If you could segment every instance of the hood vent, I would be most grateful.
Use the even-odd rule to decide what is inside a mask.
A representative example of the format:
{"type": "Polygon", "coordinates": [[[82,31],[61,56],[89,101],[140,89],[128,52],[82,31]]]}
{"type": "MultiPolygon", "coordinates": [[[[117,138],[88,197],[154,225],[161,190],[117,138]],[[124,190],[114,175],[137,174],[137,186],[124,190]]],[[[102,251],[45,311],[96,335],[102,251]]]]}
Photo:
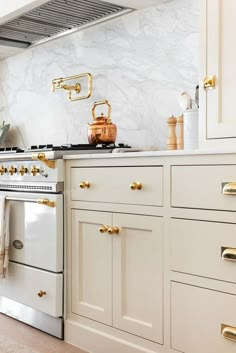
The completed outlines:
{"type": "Polygon", "coordinates": [[[4,43],[8,46],[21,47],[28,47],[37,43],[41,43],[47,41],[53,37],[55,37],[70,33],[79,28],[85,27],[92,24],[94,22],[99,22],[107,18],[117,16],[131,11],[133,9],[98,0],[52,0],[38,7],[0,26],[0,44],[4,43]]]}

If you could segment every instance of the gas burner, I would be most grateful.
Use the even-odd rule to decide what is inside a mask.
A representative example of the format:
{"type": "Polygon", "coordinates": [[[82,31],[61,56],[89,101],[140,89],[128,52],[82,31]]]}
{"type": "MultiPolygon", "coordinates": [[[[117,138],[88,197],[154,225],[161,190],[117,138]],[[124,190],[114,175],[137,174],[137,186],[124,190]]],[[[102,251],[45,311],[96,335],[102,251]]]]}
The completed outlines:
{"type": "Polygon", "coordinates": [[[0,147],[0,153],[17,153],[24,152],[24,150],[18,147],[0,147]]]}

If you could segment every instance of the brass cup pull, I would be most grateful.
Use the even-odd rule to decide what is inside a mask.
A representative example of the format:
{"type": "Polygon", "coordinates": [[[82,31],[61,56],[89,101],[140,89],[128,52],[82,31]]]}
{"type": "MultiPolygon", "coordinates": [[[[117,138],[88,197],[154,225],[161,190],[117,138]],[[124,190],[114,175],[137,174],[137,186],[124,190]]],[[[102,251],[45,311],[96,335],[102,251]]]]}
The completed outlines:
{"type": "Polygon", "coordinates": [[[236,195],[236,182],[224,182],[226,183],[222,183],[222,193],[225,195],[236,195]]]}
{"type": "Polygon", "coordinates": [[[83,181],[79,184],[80,188],[84,189],[85,188],[90,188],[90,182],[88,181],[83,181]]]}
{"type": "Polygon", "coordinates": [[[41,298],[47,294],[46,291],[41,290],[36,294],[41,298]]]}
{"type": "Polygon", "coordinates": [[[118,234],[120,230],[119,228],[115,226],[116,227],[109,227],[107,231],[108,233],[108,234],[112,235],[113,234],[118,234]]]}
{"type": "Polygon", "coordinates": [[[216,84],[216,76],[214,75],[212,76],[208,76],[204,78],[204,82],[203,85],[205,89],[211,89],[215,88],[216,84]]]}
{"type": "Polygon", "coordinates": [[[234,248],[225,248],[223,247],[221,248],[222,254],[221,256],[223,260],[234,261],[236,261],[236,249],[234,248]]]}
{"type": "Polygon", "coordinates": [[[103,225],[99,228],[99,232],[102,233],[106,233],[107,232],[109,227],[105,225],[103,225]]]}
{"type": "Polygon", "coordinates": [[[130,185],[130,189],[133,190],[141,190],[142,188],[142,184],[139,182],[132,182],[130,185]]]}
{"type": "Polygon", "coordinates": [[[227,339],[234,341],[236,341],[236,327],[228,326],[230,325],[221,324],[221,333],[224,338],[227,339]]]}

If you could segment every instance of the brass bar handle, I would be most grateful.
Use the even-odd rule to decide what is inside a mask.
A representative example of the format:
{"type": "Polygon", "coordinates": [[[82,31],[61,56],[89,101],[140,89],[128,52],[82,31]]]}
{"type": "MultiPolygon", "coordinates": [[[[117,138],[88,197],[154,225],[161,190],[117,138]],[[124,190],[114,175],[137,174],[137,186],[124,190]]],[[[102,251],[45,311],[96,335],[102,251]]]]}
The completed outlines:
{"type": "Polygon", "coordinates": [[[133,190],[141,190],[142,188],[142,183],[138,182],[132,182],[130,185],[130,189],[133,190]]]}
{"type": "Polygon", "coordinates": [[[95,114],[95,109],[97,106],[106,104],[108,107],[108,116],[107,123],[110,123],[111,121],[110,117],[111,113],[111,106],[107,100],[102,100],[104,101],[99,101],[94,103],[94,105],[92,109],[92,113],[93,119],[94,120],[96,119],[95,114]]]}
{"type": "Polygon", "coordinates": [[[229,325],[221,324],[221,332],[222,336],[226,339],[231,340],[236,342],[236,327],[234,327],[229,325]]]}
{"type": "Polygon", "coordinates": [[[50,207],[55,207],[55,201],[50,201],[50,200],[46,198],[44,199],[40,199],[36,200],[36,203],[39,204],[44,205],[50,207]]]}
{"type": "Polygon", "coordinates": [[[221,258],[224,260],[232,261],[236,261],[236,249],[234,248],[225,248],[223,247],[221,248],[222,252],[221,258]]]}
{"type": "Polygon", "coordinates": [[[108,230],[109,226],[103,225],[99,228],[99,232],[102,233],[106,233],[108,230]]]}
{"type": "Polygon", "coordinates": [[[47,294],[46,291],[41,290],[36,294],[41,298],[47,294]]]}
{"type": "Polygon", "coordinates": [[[46,159],[46,157],[45,153],[44,153],[40,152],[42,153],[33,154],[32,157],[33,160],[39,160],[43,162],[45,164],[50,168],[53,168],[54,170],[55,166],[55,162],[54,160],[50,160],[46,159]]]}
{"type": "Polygon", "coordinates": [[[116,226],[114,227],[109,227],[107,231],[108,233],[108,234],[112,235],[113,234],[118,234],[120,232],[120,228],[116,226]]]}
{"type": "Polygon", "coordinates": [[[222,193],[225,195],[236,195],[236,182],[226,182],[222,183],[222,193]]]}
{"type": "Polygon", "coordinates": [[[79,186],[81,186],[79,187],[83,189],[86,188],[90,188],[91,185],[89,181],[83,181],[81,182],[80,182],[79,186]]]}
{"type": "Polygon", "coordinates": [[[212,76],[206,76],[204,79],[203,85],[206,90],[215,88],[216,84],[216,76],[214,75],[212,76]]]}

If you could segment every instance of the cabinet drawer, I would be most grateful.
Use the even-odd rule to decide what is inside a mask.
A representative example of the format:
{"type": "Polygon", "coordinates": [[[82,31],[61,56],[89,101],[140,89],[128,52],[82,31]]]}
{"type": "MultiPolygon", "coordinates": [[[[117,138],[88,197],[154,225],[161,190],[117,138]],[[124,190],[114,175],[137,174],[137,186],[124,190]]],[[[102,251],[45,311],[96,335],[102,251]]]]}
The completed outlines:
{"type": "MultiPolygon", "coordinates": [[[[236,165],[222,165],[218,166],[172,166],[172,187],[171,206],[175,207],[198,208],[236,211],[236,191],[234,195],[227,195],[222,193],[222,188],[225,183],[231,183],[236,182],[236,165]]],[[[235,191],[236,189],[236,183],[235,185],[235,191]]]]}
{"type": "Polygon", "coordinates": [[[63,287],[62,274],[56,274],[18,264],[9,262],[9,272],[6,278],[1,281],[0,296],[6,297],[50,315],[57,317],[62,316],[62,299],[63,287]],[[41,297],[37,295],[40,290],[44,291],[47,293],[41,297]]]}
{"type": "Polygon", "coordinates": [[[141,205],[162,206],[163,202],[162,192],[163,194],[162,167],[115,167],[111,168],[103,167],[104,168],[71,168],[71,200],[90,201],[101,202],[124,203],[141,205]],[[133,183],[141,183],[141,189],[132,190],[130,186],[133,183]],[[90,186],[82,188],[80,186],[81,182],[89,182],[90,186]]]}
{"type": "MultiPolygon", "coordinates": [[[[202,352],[207,353],[220,353],[224,352],[231,353],[235,353],[236,349],[236,342],[224,338],[221,333],[223,323],[227,327],[236,327],[236,296],[224,293],[201,288],[174,282],[172,282],[171,289],[171,347],[181,352],[196,353],[202,352]]],[[[230,328],[230,332],[234,330],[230,328]]]]}
{"type": "Polygon", "coordinates": [[[235,274],[236,268],[236,224],[230,224],[214,222],[187,220],[181,219],[171,219],[170,228],[171,260],[171,269],[177,271],[232,282],[236,282],[236,278],[235,274]]]}

